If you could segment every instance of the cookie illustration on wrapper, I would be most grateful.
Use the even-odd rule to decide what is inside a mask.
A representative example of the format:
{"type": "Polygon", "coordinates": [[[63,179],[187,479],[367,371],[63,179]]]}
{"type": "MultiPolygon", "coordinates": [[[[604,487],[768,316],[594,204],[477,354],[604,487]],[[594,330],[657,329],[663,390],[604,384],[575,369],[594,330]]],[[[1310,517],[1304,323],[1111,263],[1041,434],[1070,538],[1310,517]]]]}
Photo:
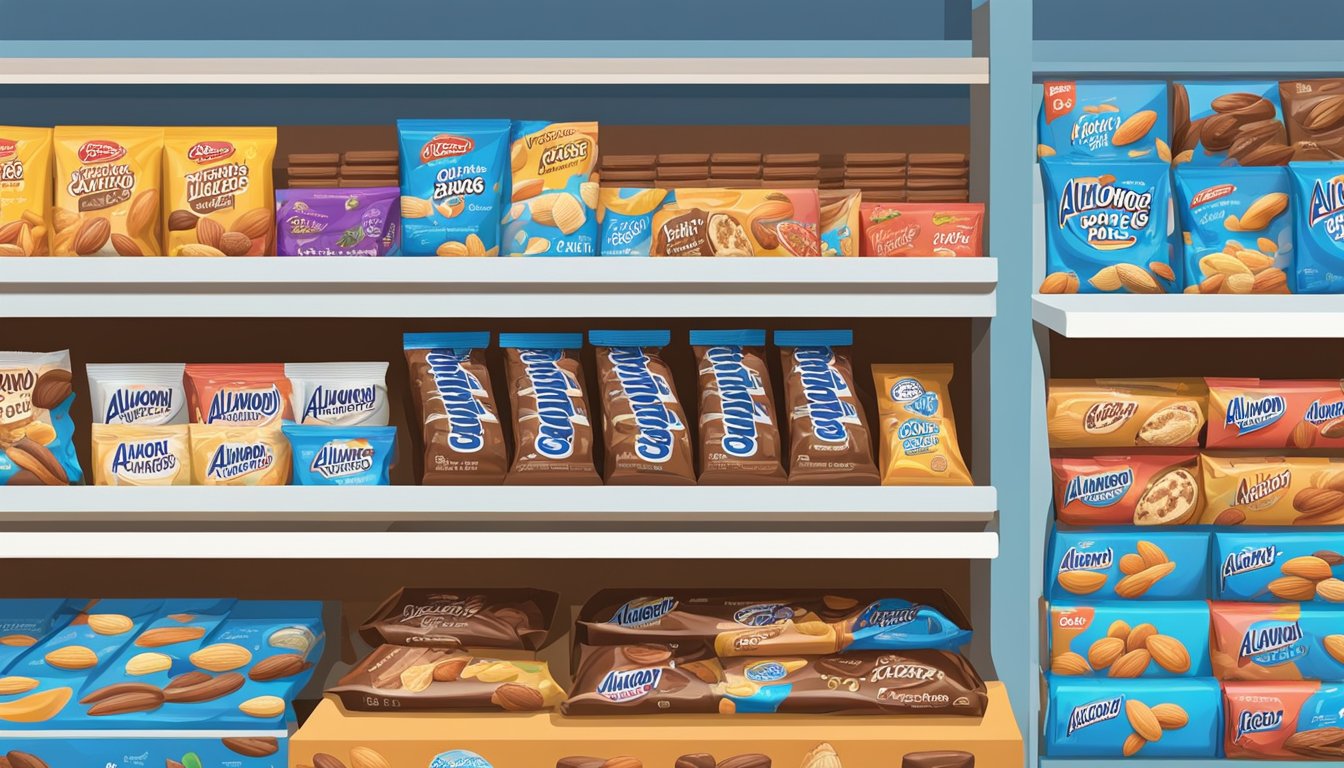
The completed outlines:
{"type": "Polygon", "coordinates": [[[1199,485],[1195,476],[1189,469],[1175,468],[1153,480],[1135,505],[1133,519],[1134,525],[1175,525],[1187,522],[1198,513],[1200,505],[1199,485]]]}
{"type": "Polygon", "coordinates": [[[1198,403],[1191,401],[1176,404],[1159,410],[1150,416],[1140,427],[1136,441],[1138,445],[1165,446],[1177,446],[1185,444],[1196,437],[1203,424],[1203,418],[1198,403]]]}

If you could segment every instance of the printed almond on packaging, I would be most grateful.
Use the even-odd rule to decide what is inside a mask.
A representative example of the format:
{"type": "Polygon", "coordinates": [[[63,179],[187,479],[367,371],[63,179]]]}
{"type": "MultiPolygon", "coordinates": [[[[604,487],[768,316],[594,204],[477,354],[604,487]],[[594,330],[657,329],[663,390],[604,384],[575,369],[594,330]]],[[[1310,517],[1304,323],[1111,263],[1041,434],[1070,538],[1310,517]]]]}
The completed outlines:
{"type": "Polygon", "coordinates": [[[260,256],[273,254],[274,207],[272,169],[277,140],[276,128],[170,128],[165,130],[165,159],[164,242],[170,256],[260,256]]]}
{"type": "Polygon", "coordinates": [[[134,127],[58,127],[54,131],[57,187],[53,221],[55,228],[52,252],[54,256],[132,256],[161,255],[160,234],[160,189],[164,132],[162,128],[134,127]]]}

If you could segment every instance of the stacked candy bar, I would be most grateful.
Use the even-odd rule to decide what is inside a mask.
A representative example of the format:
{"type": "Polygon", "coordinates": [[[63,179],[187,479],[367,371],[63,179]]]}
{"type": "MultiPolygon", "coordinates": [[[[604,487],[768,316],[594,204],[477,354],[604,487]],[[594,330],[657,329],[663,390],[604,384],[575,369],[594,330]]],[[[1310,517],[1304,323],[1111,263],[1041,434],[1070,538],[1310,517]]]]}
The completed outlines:
{"type": "Polygon", "coordinates": [[[759,188],[762,184],[762,153],[746,152],[732,152],[710,154],[710,162],[708,186],[713,187],[744,188],[759,188]]]}
{"type": "Polygon", "coordinates": [[[908,202],[969,202],[968,162],[966,154],[961,153],[913,153],[909,155],[906,188],[908,202]]]}
{"type": "Polygon", "coordinates": [[[774,153],[762,155],[762,187],[788,189],[818,189],[821,169],[821,156],[817,153],[774,153]]]}
{"type": "Polygon", "coordinates": [[[864,202],[906,202],[907,154],[900,152],[864,152],[844,154],[843,188],[862,190],[864,202]]]}
{"type": "Polygon", "coordinates": [[[709,186],[710,157],[709,153],[664,153],[657,156],[656,180],[655,185],[660,188],[701,188],[709,186]]]}
{"type": "Polygon", "coordinates": [[[602,154],[600,159],[601,163],[601,182],[606,185],[616,187],[648,188],[653,186],[656,176],[657,156],[652,154],[626,155],[602,154]]]}
{"type": "Polygon", "coordinates": [[[284,188],[352,188],[399,187],[398,164],[398,152],[394,150],[373,150],[369,151],[351,151],[343,153],[292,153],[287,156],[287,164],[282,181],[284,188]]]}

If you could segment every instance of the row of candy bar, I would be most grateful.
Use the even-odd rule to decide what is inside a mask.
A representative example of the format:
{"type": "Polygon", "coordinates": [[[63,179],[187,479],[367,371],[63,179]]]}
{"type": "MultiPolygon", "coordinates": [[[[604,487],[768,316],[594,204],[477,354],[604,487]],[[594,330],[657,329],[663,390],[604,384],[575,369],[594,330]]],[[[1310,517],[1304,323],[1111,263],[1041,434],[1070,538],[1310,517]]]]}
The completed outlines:
{"type": "Polygon", "coordinates": [[[869,426],[854,388],[849,331],[778,331],[775,335],[784,373],[786,429],[779,427],[761,330],[693,331],[689,337],[698,362],[700,446],[697,474],[686,415],[661,351],[671,341],[668,331],[591,331],[588,339],[597,349],[597,382],[602,404],[601,434],[607,452],[601,476],[594,464],[595,425],[585,392],[580,334],[501,334],[514,421],[515,458],[510,465],[485,355],[490,333],[406,334],[404,345],[423,430],[425,484],[695,484],[872,484],[971,484],[960,455],[947,391],[951,366],[874,366],[880,398],[882,474],[874,463],[869,426]]]}

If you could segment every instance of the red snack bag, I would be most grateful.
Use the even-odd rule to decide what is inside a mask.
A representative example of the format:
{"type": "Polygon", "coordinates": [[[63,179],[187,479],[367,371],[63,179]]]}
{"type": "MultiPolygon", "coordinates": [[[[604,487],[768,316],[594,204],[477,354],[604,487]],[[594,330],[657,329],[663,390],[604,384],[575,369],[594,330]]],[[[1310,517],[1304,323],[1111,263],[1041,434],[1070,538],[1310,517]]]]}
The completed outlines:
{"type": "Polygon", "coordinates": [[[982,229],[984,206],[978,203],[862,203],[861,208],[861,225],[862,239],[860,256],[967,257],[982,257],[982,229]]]}
{"type": "Polygon", "coordinates": [[[1266,380],[1250,378],[1208,378],[1207,382],[1210,392],[1206,447],[1235,449],[1244,448],[1344,448],[1344,381],[1336,379],[1322,380],[1266,380]]]}
{"type": "Polygon", "coordinates": [[[1344,688],[1337,684],[1308,681],[1294,682],[1224,682],[1225,726],[1225,753],[1228,758],[1341,760],[1344,756],[1344,717],[1339,714],[1344,703],[1344,688]]]}
{"type": "Polygon", "coordinates": [[[184,380],[191,422],[201,424],[225,424],[239,426],[266,426],[293,419],[290,401],[292,386],[285,374],[283,363],[268,364],[188,364],[185,369],[184,380]]]}
{"type": "Polygon", "coordinates": [[[1118,525],[1174,525],[1197,522],[1202,502],[1197,453],[1086,457],[1055,457],[1051,459],[1056,514],[1059,522],[1081,526],[1118,525]]]}

